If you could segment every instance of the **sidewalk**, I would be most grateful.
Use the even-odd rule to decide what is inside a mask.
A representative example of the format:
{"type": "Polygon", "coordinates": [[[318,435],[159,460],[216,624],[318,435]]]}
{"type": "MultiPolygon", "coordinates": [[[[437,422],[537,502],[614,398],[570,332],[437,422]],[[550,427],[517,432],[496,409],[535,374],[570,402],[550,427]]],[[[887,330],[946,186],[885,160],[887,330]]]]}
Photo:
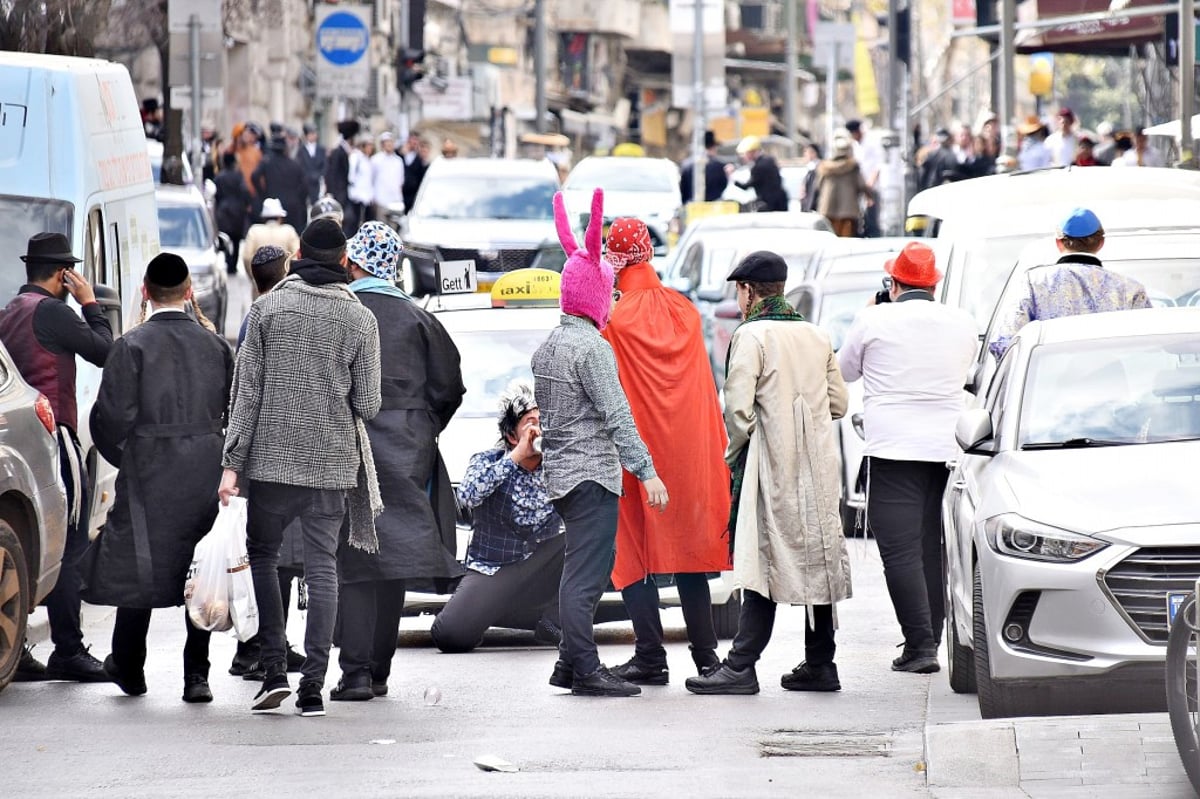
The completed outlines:
{"type": "Polygon", "coordinates": [[[981,721],[975,696],[952,694],[943,673],[931,682],[925,733],[925,757],[930,795],[936,799],[1100,799],[1111,796],[1126,799],[1196,799],[1179,758],[1166,713],[1035,717],[981,721]]]}

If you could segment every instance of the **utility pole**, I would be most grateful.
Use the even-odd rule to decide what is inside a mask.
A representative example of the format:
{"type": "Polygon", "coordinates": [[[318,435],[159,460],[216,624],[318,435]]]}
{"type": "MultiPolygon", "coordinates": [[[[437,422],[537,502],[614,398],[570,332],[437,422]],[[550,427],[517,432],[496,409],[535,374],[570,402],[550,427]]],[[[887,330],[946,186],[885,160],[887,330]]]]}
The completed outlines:
{"type": "Polygon", "coordinates": [[[703,202],[705,198],[705,152],[703,147],[706,122],[706,108],[704,88],[704,0],[694,0],[693,64],[693,106],[694,110],[691,147],[693,168],[693,202],[703,202]]]}
{"type": "Polygon", "coordinates": [[[907,126],[904,119],[899,115],[901,83],[899,52],[899,0],[889,0],[887,22],[890,39],[888,51],[887,81],[887,127],[897,132],[903,144],[906,137],[905,129],[907,126]]]}
{"type": "Polygon", "coordinates": [[[997,114],[1000,126],[1000,134],[1007,150],[1013,128],[1015,103],[1015,79],[1013,65],[1014,60],[1015,10],[1016,0],[1000,0],[1000,68],[999,72],[1000,96],[998,100],[997,114]]]}
{"type": "Polygon", "coordinates": [[[200,38],[201,23],[198,15],[192,14],[188,21],[189,43],[189,61],[191,80],[191,160],[194,174],[198,180],[203,168],[203,156],[201,138],[201,104],[202,92],[200,38]]]}
{"type": "Polygon", "coordinates": [[[1192,117],[1195,105],[1195,0],[1180,0],[1179,45],[1180,101],[1180,160],[1185,165],[1194,167],[1194,143],[1192,125],[1192,117]]]}
{"type": "Polygon", "coordinates": [[[784,0],[785,8],[786,41],[785,56],[786,65],[785,72],[785,90],[784,94],[785,124],[787,138],[791,140],[795,137],[797,129],[797,84],[795,71],[798,61],[797,36],[797,17],[796,0],[784,0]]]}
{"type": "Polygon", "coordinates": [[[534,41],[535,103],[536,115],[535,130],[540,133],[546,132],[546,119],[548,112],[546,94],[546,9],[545,0],[535,0],[534,9],[535,22],[534,41]]]}

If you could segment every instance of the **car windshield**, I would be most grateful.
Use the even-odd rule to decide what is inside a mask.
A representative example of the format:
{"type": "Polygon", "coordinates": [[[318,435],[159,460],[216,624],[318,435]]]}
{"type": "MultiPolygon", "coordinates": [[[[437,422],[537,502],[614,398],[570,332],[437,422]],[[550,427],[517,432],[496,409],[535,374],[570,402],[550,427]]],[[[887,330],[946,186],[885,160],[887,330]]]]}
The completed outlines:
{"type": "Polygon", "coordinates": [[[1200,344],[1194,335],[1172,334],[1093,340],[1044,345],[1036,348],[1031,356],[1021,407],[1019,440],[1022,449],[1099,444],[1139,444],[1200,438],[1200,344]]]}
{"type": "Polygon", "coordinates": [[[960,306],[975,318],[980,334],[984,333],[1013,267],[1025,247],[1042,234],[1024,235],[980,240],[968,246],[963,257],[953,257],[954,269],[959,270],[958,279],[961,285],[960,306]]]}
{"type": "Polygon", "coordinates": [[[502,219],[547,220],[553,219],[553,197],[557,187],[553,180],[515,175],[447,175],[434,181],[426,180],[414,208],[414,216],[428,218],[451,219],[502,219]]]}
{"type": "Polygon", "coordinates": [[[29,239],[40,232],[60,232],[72,240],[73,205],[65,202],[7,195],[0,195],[0,218],[4,218],[4,223],[0,228],[0,251],[5,253],[9,263],[0,275],[0,306],[6,305],[17,293],[26,280],[24,265],[17,259],[17,255],[26,253],[29,239]]]}
{"type": "Polygon", "coordinates": [[[205,217],[207,210],[201,206],[167,205],[160,203],[158,207],[159,233],[161,246],[165,249],[204,249],[210,246],[211,236],[205,217]]]}
{"type": "Polygon", "coordinates": [[[518,330],[455,332],[451,333],[461,357],[461,372],[467,389],[462,405],[456,413],[456,417],[478,418],[496,416],[498,399],[511,382],[518,379],[533,383],[530,361],[536,349],[545,341],[550,331],[544,330],[518,330]]]}
{"type": "Polygon", "coordinates": [[[672,192],[678,190],[678,177],[671,166],[656,160],[631,159],[618,163],[607,160],[583,160],[572,170],[563,186],[564,190],[592,190],[598,186],[608,191],[649,192],[672,192]]]}

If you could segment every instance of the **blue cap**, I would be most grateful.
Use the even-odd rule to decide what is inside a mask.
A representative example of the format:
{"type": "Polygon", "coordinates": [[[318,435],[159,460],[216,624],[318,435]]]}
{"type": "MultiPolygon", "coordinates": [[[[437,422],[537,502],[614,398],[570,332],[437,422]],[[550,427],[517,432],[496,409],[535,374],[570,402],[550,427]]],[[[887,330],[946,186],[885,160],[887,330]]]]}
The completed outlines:
{"type": "Polygon", "coordinates": [[[1072,238],[1083,238],[1094,234],[1102,229],[1101,222],[1093,212],[1084,208],[1076,208],[1069,213],[1059,226],[1060,236],[1072,238]]]}

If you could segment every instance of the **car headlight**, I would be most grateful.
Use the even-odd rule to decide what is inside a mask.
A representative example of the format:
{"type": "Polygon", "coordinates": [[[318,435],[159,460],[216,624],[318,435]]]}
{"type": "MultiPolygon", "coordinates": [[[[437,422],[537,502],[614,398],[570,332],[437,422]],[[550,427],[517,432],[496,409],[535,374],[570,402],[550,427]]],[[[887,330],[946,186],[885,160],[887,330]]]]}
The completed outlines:
{"type": "Polygon", "coordinates": [[[1052,562],[1072,562],[1081,560],[1105,548],[1108,544],[1088,536],[1038,523],[1009,512],[990,519],[985,524],[985,531],[990,547],[999,553],[1018,558],[1052,562]]]}

